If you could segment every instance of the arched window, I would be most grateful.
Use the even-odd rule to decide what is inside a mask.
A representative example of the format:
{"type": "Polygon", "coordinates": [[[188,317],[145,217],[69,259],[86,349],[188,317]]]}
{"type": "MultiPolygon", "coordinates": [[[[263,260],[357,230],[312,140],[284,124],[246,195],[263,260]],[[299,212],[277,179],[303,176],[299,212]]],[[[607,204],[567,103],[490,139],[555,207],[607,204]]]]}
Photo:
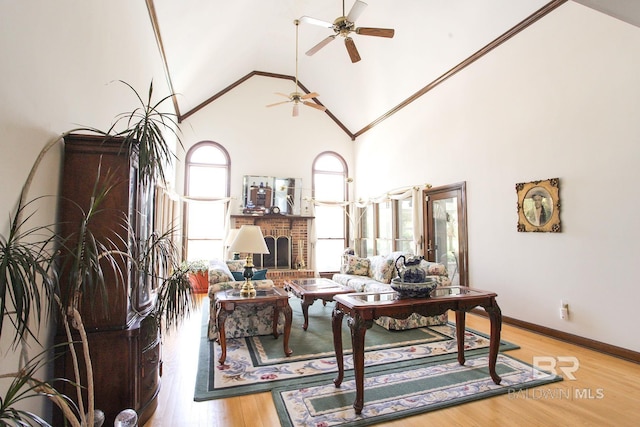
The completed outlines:
{"type": "Polygon", "coordinates": [[[186,256],[188,260],[223,258],[223,245],[225,225],[225,213],[228,202],[229,188],[230,161],[228,153],[220,144],[210,141],[204,141],[194,145],[188,152],[186,158],[186,165],[185,194],[189,201],[186,208],[184,226],[186,238],[186,256]]]}
{"type": "Polygon", "coordinates": [[[313,197],[315,201],[315,228],[316,234],[315,263],[317,271],[322,272],[338,271],[340,267],[341,255],[346,246],[346,237],[348,233],[348,226],[345,213],[345,203],[348,199],[347,188],[347,180],[348,172],[346,163],[341,156],[333,152],[324,152],[317,156],[314,161],[312,170],[313,182],[313,197]]]}

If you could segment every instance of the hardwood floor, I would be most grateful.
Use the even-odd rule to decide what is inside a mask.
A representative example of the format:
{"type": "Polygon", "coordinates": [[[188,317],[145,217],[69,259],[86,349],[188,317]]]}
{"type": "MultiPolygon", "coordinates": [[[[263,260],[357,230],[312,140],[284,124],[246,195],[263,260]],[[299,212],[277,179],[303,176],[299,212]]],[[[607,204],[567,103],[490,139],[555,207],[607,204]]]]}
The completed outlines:
{"type": "MultiPolygon", "coordinates": [[[[393,427],[421,427],[425,425],[496,426],[510,425],[525,426],[585,425],[602,426],[636,426],[640,417],[640,365],[536,334],[508,325],[503,325],[502,338],[519,345],[520,349],[506,353],[531,364],[534,356],[556,357],[573,356],[579,360],[579,369],[573,373],[576,379],[572,381],[563,373],[564,381],[510,395],[504,395],[452,407],[384,424],[393,427]]],[[[144,427],[205,427],[271,427],[280,425],[270,393],[260,393],[247,396],[201,402],[193,402],[199,343],[202,308],[208,311],[208,301],[205,297],[199,303],[200,309],[193,313],[179,329],[164,337],[163,355],[164,365],[158,409],[144,427]]],[[[488,333],[489,321],[485,317],[468,314],[467,327],[488,333]]],[[[558,374],[561,366],[569,367],[570,363],[558,363],[558,374]]]]}

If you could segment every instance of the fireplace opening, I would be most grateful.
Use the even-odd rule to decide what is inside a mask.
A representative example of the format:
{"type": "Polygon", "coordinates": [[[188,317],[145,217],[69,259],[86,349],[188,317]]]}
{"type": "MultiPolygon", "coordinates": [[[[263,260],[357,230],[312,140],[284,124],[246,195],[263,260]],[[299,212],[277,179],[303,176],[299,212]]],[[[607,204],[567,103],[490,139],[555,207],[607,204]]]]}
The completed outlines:
{"type": "Polygon", "coordinates": [[[268,254],[253,254],[253,262],[256,267],[257,268],[291,269],[291,239],[287,236],[281,236],[277,237],[271,236],[265,236],[264,239],[270,253],[268,254]]]}

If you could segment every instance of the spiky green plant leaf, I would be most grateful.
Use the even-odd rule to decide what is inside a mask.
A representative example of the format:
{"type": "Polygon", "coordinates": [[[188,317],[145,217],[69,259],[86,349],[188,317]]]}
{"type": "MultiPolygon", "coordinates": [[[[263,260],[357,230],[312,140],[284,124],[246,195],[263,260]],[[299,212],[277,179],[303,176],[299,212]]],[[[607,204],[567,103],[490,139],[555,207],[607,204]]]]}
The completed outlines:
{"type": "MultiPolygon", "coordinates": [[[[38,378],[38,373],[46,372],[46,366],[52,362],[48,357],[51,353],[51,348],[44,350],[26,362],[24,367],[17,372],[1,374],[0,378],[8,378],[12,379],[4,392],[4,396],[0,396],[0,426],[21,426],[32,427],[36,426],[47,427],[52,425],[36,414],[19,408],[20,402],[37,397],[55,398],[62,405],[66,405],[72,413],[78,413],[77,406],[67,397],[57,391],[53,384],[56,380],[44,381],[38,378]]],[[[68,343],[62,343],[57,346],[64,346],[68,343]]]]}
{"type": "Polygon", "coordinates": [[[179,325],[180,321],[189,315],[191,309],[195,307],[195,302],[192,297],[193,289],[188,277],[188,269],[176,266],[171,275],[162,282],[158,290],[158,294],[155,308],[155,312],[158,319],[162,319],[165,323],[165,329],[168,333],[172,328],[179,325]]]}
{"type": "Polygon", "coordinates": [[[138,159],[139,177],[144,184],[148,184],[158,180],[166,184],[165,167],[172,164],[176,156],[165,137],[165,132],[174,136],[182,148],[182,143],[178,131],[178,125],[175,114],[160,111],[160,106],[174,95],[167,95],[154,104],[152,100],[153,90],[153,82],[150,83],[148,97],[146,102],[128,82],[120,81],[133,91],[141,106],[128,113],[118,115],[112,129],[121,121],[126,121],[126,129],[115,135],[123,138],[123,146],[138,159]]]}
{"type": "Polygon", "coordinates": [[[2,313],[0,320],[0,335],[5,319],[13,325],[14,335],[11,341],[13,347],[28,335],[33,337],[37,340],[36,330],[40,325],[41,320],[46,319],[50,311],[54,289],[53,280],[51,276],[52,257],[51,253],[54,234],[50,226],[43,226],[27,228],[27,223],[33,214],[22,217],[29,203],[23,206],[18,206],[16,214],[11,220],[11,225],[7,236],[0,236],[0,309],[2,313]],[[49,302],[43,305],[42,300],[49,302]],[[35,321],[34,326],[29,323],[35,321]]]}

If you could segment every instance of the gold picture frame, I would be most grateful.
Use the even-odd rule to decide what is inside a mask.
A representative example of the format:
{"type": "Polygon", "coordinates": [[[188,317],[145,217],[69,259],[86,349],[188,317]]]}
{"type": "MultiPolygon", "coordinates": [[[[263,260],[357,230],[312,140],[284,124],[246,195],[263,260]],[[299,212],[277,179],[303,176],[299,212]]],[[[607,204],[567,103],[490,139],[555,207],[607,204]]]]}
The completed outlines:
{"type": "Polygon", "coordinates": [[[518,200],[517,208],[518,214],[518,219],[517,232],[561,232],[560,211],[559,182],[559,178],[550,179],[525,183],[516,183],[516,188],[518,200]]]}

